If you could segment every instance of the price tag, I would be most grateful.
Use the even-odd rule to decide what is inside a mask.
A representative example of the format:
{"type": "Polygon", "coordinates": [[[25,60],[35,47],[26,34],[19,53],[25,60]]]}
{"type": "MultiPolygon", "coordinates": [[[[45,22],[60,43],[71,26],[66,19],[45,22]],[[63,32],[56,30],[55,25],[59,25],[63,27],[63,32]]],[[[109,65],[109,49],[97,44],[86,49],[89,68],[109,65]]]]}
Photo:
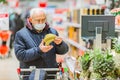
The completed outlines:
{"type": "Polygon", "coordinates": [[[9,30],[9,14],[7,13],[0,13],[0,30],[9,30]]]}

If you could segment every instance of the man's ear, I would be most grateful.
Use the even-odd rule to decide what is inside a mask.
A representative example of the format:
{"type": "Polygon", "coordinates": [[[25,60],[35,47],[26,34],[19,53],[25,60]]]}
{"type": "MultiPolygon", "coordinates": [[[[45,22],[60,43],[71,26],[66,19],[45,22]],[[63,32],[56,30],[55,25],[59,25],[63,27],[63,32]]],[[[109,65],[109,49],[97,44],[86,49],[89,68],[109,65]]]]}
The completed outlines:
{"type": "Polygon", "coordinates": [[[31,22],[32,22],[32,18],[30,17],[27,19],[31,22]]]}

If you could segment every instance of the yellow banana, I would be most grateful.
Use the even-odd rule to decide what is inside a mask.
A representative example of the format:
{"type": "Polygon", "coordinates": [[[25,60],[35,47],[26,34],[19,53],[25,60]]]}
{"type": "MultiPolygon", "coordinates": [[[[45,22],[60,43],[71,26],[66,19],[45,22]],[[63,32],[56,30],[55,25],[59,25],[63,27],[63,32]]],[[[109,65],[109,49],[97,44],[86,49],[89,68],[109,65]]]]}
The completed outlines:
{"type": "Polygon", "coordinates": [[[45,43],[46,47],[47,46],[52,42],[54,41],[54,39],[50,39],[46,42],[45,43]]]}
{"type": "Polygon", "coordinates": [[[45,45],[49,45],[53,40],[54,42],[55,37],[57,36],[53,34],[47,34],[43,40],[44,40],[45,44],[45,45]]]}
{"type": "Polygon", "coordinates": [[[53,34],[47,34],[44,39],[44,42],[48,41],[49,39],[53,39],[57,36],[53,34]]]}

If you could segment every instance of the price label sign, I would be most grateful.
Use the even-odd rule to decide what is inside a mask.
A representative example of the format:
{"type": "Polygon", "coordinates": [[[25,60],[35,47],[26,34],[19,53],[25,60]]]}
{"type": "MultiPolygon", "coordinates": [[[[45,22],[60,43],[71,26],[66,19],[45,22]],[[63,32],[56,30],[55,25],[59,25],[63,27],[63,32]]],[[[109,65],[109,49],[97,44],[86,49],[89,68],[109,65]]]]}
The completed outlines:
{"type": "Polygon", "coordinates": [[[7,13],[0,13],[0,30],[9,30],[9,14],[7,13]]]}

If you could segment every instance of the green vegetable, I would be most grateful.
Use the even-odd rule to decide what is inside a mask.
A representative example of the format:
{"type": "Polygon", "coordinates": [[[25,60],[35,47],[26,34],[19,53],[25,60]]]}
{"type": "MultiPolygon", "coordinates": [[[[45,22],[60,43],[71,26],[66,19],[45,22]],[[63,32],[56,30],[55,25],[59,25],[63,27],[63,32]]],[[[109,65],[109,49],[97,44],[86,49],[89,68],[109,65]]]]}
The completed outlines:
{"type": "MultiPolygon", "coordinates": [[[[117,63],[120,62],[120,60],[117,59],[118,60],[114,60],[117,58],[114,56],[114,57],[108,53],[110,53],[111,52],[106,50],[106,53],[105,51],[103,52],[99,50],[94,50],[92,51],[86,52],[80,59],[81,65],[82,67],[82,71],[80,75],[81,78],[85,79],[86,77],[91,80],[93,79],[98,80],[106,79],[109,80],[116,80],[118,76],[119,78],[120,74],[119,76],[120,67],[120,64],[117,63]]],[[[118,58],[120,59],[120,57],[118,58]]]]}
{"type": "Polygon", "coordinates": [[[113,45],[114,43],[113,48],[116,50],[114,51],[120,54],[120,39],[116,38],[114,39],[113,40],[113,45]]]}
{"type": "Polygon", "coordinates": [[[98,54],[94,57],[93,62],[93,71],[98,74],[99,74],[103,77],[107,77],[106,76],[114,71],[114,67],[115,65],[113,60],[112,55],[106,54],[101,54],[103,53],[99,54],[98,54]]]}
{"type": "Polygon", "coordinates": [[[88,70],[88,69],[90,65],[90,58],[89,53],[85,53],[81,58],[82,70],[86,70],[84,71],[88,70]]]}
{"type": "Polygon", "coordinates": [[[1,2],[6,3],[8,2],[5,0],[0,0],[0,4],[1,2]]]}

